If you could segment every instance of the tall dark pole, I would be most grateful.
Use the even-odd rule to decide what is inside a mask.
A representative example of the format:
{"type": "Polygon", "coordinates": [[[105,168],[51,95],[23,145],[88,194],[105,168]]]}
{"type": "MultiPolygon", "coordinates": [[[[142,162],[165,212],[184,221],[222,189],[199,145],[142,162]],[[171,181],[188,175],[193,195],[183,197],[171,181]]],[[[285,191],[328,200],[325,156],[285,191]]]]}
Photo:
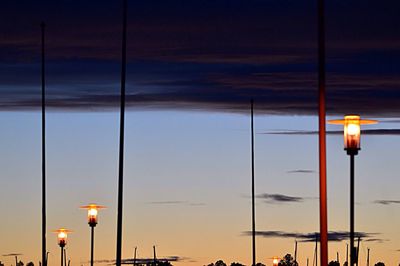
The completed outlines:
{"type": "Polygon", "coordinates": [[[120,116],[120,132],[119,155],[119,165],[118,188],[118,202],[117,225],[116,266],[121,266],[122,246],[122,230],[123,208],[123,177],[124,155],[124,135],[125,113],[125,95],[126,73],[126,58],[127,20],[127,0],[122,0],[123,7],[122,24],[122,43],[121,66],[121,75],[120,116]]]}
{"type": "Polygon", "coordinates": [[[41,89],[42,125],[42,265],[47,266],[46,255],[46,158],[45,127],[45,24],[43,21],[41,24],[41,85],[42,85],[41,89]]]}
{"type": "Polygon", "coordinates": [[[323,266],[328,265],[328,241],[327,208],[327,180],[326,159],[326,124],[325,87],[326,80],[325,59],[325,9],[324,0],[318,0],[318,65],[319,103],[319,175],[320,179],[319,181],[320,203],[320,249],[321,255],[320,257],[321,261],[320,265],[323,266]]]}
{"type": "Polygon", "coordinates": [[[89,265],[93,266],[94,256],[94,228],[96,227],[92,226],[91,227],[91,264],[89,265]]]}
{"type": "Polygon", "coordinates": [[[251,168],[252,174],[252,266],[256,266],[256,249],[255,228],[255,177],[254,156],[254,102],[252,98],[251,101],[251,164],[252,170],[251,168]]]}
{"type": "Polygon", "coordinates": [[[354,154],[350,154],[350,265],[353,266],[355,262],[355,257],[356,253],[354,249],[354,154]]]}

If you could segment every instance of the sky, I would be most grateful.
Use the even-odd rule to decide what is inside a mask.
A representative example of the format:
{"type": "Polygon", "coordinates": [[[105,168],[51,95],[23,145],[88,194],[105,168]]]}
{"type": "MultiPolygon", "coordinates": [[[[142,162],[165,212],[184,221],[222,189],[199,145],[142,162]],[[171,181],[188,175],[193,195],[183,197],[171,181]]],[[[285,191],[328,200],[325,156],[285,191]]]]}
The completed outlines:
{"type": "MultiPolygon", "coordinates": [[[[221,259],[251,264],[251,229],[250,98],[255,100],[257,260],[270,266],[270,257],[293,253],[295,239],[299,241],[298,261],[302,265],[313,256],[313,234],[319,230],[318,209],[317,66],[316,1],[266,0],[171,1],[129,1],[127,98],[123,257],[130,258],[137,245],[139,257],[151,257],[154,244],[160,257],[177,256],[176,265],[203,265],[221,259]]],[[[21,260],[38,262],[40,258],[41,199],[40,22],[46,22],[47,80],[48,111],[47,115],[48,245],[51,266],[58,262],[59,251],[52,231],[63,226],[71,229],[67,251],[73,265],[87,265],[89,257],[89,228],[86,222],[86,213],[77,207],[93,202],[108,206],[100,215],[96,233],[96,260],[107,261],[115,259],[116,208],[119,122],[118,103],[121,42],[121,6],[119,1],[6,1],[2,4],[0,30],[0,106],[2,150],[0,162],[0,203],[2,222],[0,229],[0,254],[22,253],[21,260]]],[[[399,149],[400,117],[399,65],[400,51],[398,1],[352,1],[328,1],[326,6],[327,84],[327,103],[328,119],[339,118],[348,113],[357,113],[364,117],[378,119],[380,124],[367,127],[362,138],[362,149],[356,159],[356,229],[363,238],[360,251],[361,261],[365,265],[367,248],[371,248],[371,262],[384,261],[388,266],[400,263],[399,207],[397,153],[399,149]]],[[[339,251],[342,263],[345,259],[346,242],[344,238],[349,224],[349,161],[344,151],[339,127],[328,125],[328,228],[334,241],[329,241],[329,259],[333,260],[339,251]]],[[[14,263],[11,257],[0,257],[8,264],[14,263]]]]}

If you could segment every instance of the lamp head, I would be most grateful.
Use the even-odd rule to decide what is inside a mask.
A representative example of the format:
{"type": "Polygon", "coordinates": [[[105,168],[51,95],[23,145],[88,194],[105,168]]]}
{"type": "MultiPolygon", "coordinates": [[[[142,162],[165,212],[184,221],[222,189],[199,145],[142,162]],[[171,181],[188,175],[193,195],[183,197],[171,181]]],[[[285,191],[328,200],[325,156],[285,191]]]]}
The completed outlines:
{"type": "Polygon", "coordinates": [[[378,122],[375,120],[362,120],[359,115],[346,115],[343,120],[333,120],[327,121],[331,124],[344,125],[344,149],[346,150],[348,155],[357,155],[360,149],[361,129],[361,125],[370,124],[374,124],[378,122]]]}
{"type": "Polygon", "coordinates": [[[98,221],[98,210],[106,208],[107,207],[95,204],[90,204],[88,205],[80,207],[83,209],[87,209],[88,213],[88,223],[90,227],[94,227],[97,225],[98,221]]]}
{"type": "Polygon", "coordinates": [[[60,229],[54,231],[54,233],[57,233],[57,237],[58,245],[63,248],[64,247],[66,246],[67,242],[68,233],[72,232],[71,231],[64,228],[60,228],[60,229]]]}

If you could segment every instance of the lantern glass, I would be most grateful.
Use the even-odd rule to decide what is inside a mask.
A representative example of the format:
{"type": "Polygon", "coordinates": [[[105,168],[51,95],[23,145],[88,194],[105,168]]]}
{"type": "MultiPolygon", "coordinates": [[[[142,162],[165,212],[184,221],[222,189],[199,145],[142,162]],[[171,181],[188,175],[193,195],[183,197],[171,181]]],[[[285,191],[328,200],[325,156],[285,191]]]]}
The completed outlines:
{"type": "Polygon", "coordinates": [[[60,230],[62,231],[59,231],[57,237],[58,235],[58,244],[61,246],[65,246],[67,242],[67,234],[64,230],[60,230]]]}
{"type": "Polygon", "coordinates": [[[344,146],[346,150],[357,151],[360,149],[360,116],[354,115],[347,115],[349,116],[345,116],[344,131],[344,146]]]}
{"type": "Polygon", "coordinates": [[[273,265],[275,265],[273,266],[278,265],[278,259],[276,258],[273,259],[273,265]]]}
{"type": "Polygon", "coordinates": [[[92,207],[88,209],[88,220],[89,224],[97,224],[97,219],[98,211],[96,207],[92,207]]]}

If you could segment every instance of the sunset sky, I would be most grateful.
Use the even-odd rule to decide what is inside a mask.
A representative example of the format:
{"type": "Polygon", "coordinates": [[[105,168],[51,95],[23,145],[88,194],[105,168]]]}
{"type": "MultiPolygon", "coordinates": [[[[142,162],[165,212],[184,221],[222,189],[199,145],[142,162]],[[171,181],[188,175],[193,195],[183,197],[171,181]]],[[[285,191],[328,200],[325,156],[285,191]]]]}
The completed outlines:
{"type": "MultiPolygon", "coordinates": [[[[174,265],[202,265],[217,261],[251,263],[251,219],[250,98],[255,100],[255,124],[257,260],[271,266],[271,257],[293,253],[295,240],[299,240],[298,257],[299,265],[306,265],[307,256],[312,261],[314,247],[313,234],[319,231],[316,5],[315,1],[270,0],[164,1],[133,1],[129,2],[128,49],[128,69],[125,159],[123,258],[131,258],[137,245],[139,257],[152,257],[152,246],[156,244],[158,257],[178,256],[174,265]]],[[[120,1],[7,1],[2,2],[0,30],[0,117],[1,125],[0,182],[0,254],[22,253],[21,260],[39,262],[41,254],[41,148],[40,81],[40,21],[46,22],[48,112],[47,117],[47,203],[49,264],[58,265],[59,251],[53,230],[63,227],[71,229],[67,250],[72,265],[88,265],[90,232],[85,212],[78,207],[93,202],[109,206],[100,212],[96,232],[95,259],[108,261],[115,259],[119,123],[118,103],[120,62],[121,8],[120,1]]],[[[366,127],[356,161],[356,231],[363,235],[360,252],[360,266],[365,265],[367,248],[371,248],[371,262],[384,261],[388,266],[400,263],[400,209],[398,151],[400,147],[400,22],[398,1],[352,1],[327,1],[327,119],[337,119],[348,113],[359,113],[362,117],[380,120],[379,124],[366,127]]],[[[327,140],[328,172],[328,228],[339,241],[329,241],[329,260],[334,260],[339,251],[341,263],[345,262],[346,242],[342,235],[349,230],[349,159],[345,152],[340,127],[329,125],[327,140]]],[[[13,258],[1,256],[0,261],[13,264],[13,258]]]]}

